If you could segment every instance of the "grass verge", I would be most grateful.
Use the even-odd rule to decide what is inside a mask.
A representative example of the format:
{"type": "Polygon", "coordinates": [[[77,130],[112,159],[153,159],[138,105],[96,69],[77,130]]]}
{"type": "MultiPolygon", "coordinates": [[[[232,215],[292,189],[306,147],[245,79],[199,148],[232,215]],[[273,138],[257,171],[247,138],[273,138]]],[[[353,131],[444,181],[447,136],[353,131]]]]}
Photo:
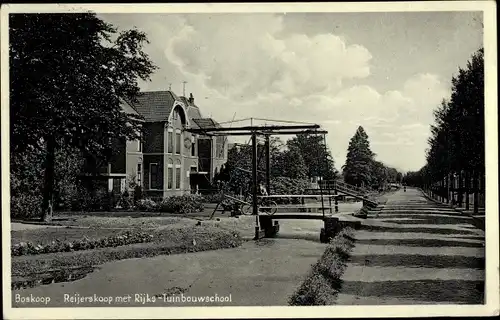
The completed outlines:
{"type": "Polygon", "coordinates": [[[352,236],[354,231],[350,228],[345,228],[331,240],[322,256],[312,267],[309,273],[304,281],[294,294],[289,299],[289,305],[298,306],[330,305],[334,303],[337,295],[341,288],[341,277],[344,272],[346,266],[346,262],[354,245],[354,240],[352,236]]]}
{"type": "Polygon", "coordinates": [[[26,288],[48,283],[74,280],[83,277],[97,266],[108,262],[125,259],[146,257],[211,250],[241,246],[242,240],[238,233],[216,227],[192,226],[188,227],[161,229],[154,232],[154,240],[151,242],[134,244],[117,247],[112,247],[90,250],[12,257],[12,289],[26,288]]]}

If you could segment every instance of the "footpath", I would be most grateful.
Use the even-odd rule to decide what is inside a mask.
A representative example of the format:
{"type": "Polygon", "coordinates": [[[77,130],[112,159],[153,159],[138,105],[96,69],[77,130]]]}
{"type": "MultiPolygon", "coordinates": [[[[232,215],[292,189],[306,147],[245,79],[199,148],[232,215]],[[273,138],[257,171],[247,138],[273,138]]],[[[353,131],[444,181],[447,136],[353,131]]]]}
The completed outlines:
{"type": "Polygon", "coordinates": [[[480,304],[484,303],[485,258],[485,232],[472,225],[472,217],[465,216],[450,208],[427,200],[419,190],[408,188],[406,193],[402,190],[388,196],[387,202],[380,211],[370,213],[368,219],[363,222],[363,229],[356,232],[356,244],[343,277],[342,289],[336,301],[337,305],[402,305],[425,304],[480,304]]]}

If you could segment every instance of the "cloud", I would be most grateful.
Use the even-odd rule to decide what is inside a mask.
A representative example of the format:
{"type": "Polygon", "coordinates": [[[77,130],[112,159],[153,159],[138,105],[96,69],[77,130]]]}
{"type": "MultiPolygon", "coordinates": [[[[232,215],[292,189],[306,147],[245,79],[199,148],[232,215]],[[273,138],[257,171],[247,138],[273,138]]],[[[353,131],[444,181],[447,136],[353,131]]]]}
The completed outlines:
{"type": "Polygon", "coordinates": [[[278,92],[291,97],[312,94],[339,87],[343,79],[363,78],[369,76],[370,72],[369,62],[372,57],[365,47],[355,44],[348,45],[341,37],[330,33],[308,36],[304,34],[282,35],[283,24],[281,16],[261,14],[257,20],[254,15],[243,15],[229,14],[220,15],[215,18],[189,19],[190,24],[186,24],[183,29],[167,41],[165,51],[166,57],[186,73],[203,75],[207,86],[232,99],[251,99],[257,95],[278,92]]]}
{"type": "Polygon", "coordinates": [[[282,16],[271,14],[202,14],[180,15],[150,15],[146,18],[136,15],[107,16],[112,23],[129,28],[135,25],[146,32],[151,43],[145,49],[160,68],[149,83],[141,84],[144,90],[166,90],[168,82],[174,82],[173,90],[181,94],[181,81],[187,81],[188,92],[193,92],[203,114],[224,121],[249,117],[294,120],[321,124],[329,133],[327,139],[338,169],[344,164],[347,147],[358,126],[362,125],[368,133],[371,145],[379,160],[400,168],[417,169],[424,164],[429,124],[433,121],[432,110],[439,105],[441,99],[449,96],[449,89],[439,77],[431,72],[423,71],[407,79],[401,79],[401,86],[380,93],[372,84],[368,85],[371,73],[372,53],[360,43],[350,43],[340,35],[329,32],[309,33],[290,33],[285,29],[282,16]]]}

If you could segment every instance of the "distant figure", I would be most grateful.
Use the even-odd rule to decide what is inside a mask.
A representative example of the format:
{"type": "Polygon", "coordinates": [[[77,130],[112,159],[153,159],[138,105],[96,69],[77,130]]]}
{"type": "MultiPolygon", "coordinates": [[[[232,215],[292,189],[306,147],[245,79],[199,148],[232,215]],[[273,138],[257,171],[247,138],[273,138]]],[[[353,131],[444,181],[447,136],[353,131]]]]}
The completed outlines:
{"type": "Polygon", "coordinates": [[[268,193],[266,188],[261,182],[259,185],[259,195],[262,196],[268,196],[268,193]]]}
{"type": "Polygon", "coordinates": [[[406,186],[402,187],[404,188],[404,192],[406,192],[406,186]]]}

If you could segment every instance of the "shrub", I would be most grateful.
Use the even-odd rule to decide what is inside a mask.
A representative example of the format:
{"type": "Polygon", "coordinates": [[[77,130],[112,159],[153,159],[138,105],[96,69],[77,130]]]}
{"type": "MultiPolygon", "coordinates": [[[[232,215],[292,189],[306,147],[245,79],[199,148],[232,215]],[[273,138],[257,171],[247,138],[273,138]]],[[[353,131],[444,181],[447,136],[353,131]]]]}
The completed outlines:
{"type": "Polygon", "coordinates": [[[165,199],[160,203],[159,207],[159,211],[163,212],[174,213],[180,213],[182,214],[196,212],[200,212],[204,210],[203,200],[204,200],[202,196],[189,194],[178,196],[172,196],[165,199]]]}
{"type": "Polygon", "coordinates": [[[76,187],[72,195],[70,209],[74,211],[84,210],[88,210],[91,206],[92,198],[89,191],[85,188],[81,186],[77,186],[79,187],[76,187]]]}
{"type": "Polygon", "coordinates": [[[113,207],[113,208],[117,208],[125,210],[129,210],[131,208],[130,197],[130,196],[127,190],[125,190],[120,196],[119,200],[115,204],[113,207]]]}
{"type": "MultiPolygon", "coordinates": [[[[310,183],[306,180],[297,179],[293,179],[286,177],[278,177],[271,180],[271,194],[293,195],[297,195],[304,194],[306,189],[310,188],[310,183]]],[[[294,203],[300,203],[300,198],[292,198],[290,199],[277,199],[277,202],[285,202],[290,201],[294,203]]]]}
{"type": "Polygon", "coordinates": [[[32,255],[50,253],[86,250],[97,248],[114,247],[137,243],[151,242],[153,239],[153,235],[142,232],[136,232],[126,231],[125,233],[104,238],[95,240],[92,240],[85,237],[79,240],[63,242],[58,239],[48,244],[35,244],[31,242],[22,242],[12,246],[11,251],[12,256],[32,255]]]}
{"type": "Polygon", "coordinates": [[[202,195],[202,201],[206,203],[217,203],[221,202],[224,198],[224,197],[223,193],[211,193],[213,194],[202,195]]]}
{"type": "Polygon", "coordinates": [[[137,184],[134,188],[134,195],[133,193],[134,204],[138,205],[137,204],[138,202],[143,199],[143,196],[142,187],[138,185],[137,184]]]}
{"type": "Polygon", "coordinates": [[[149,212],[156,211],[159,209],[159,205],[154,201],[150,199],[142,199],[138,201],[136,205],[137,209],[141,211],[145,211],[149,212]]]}
{"type": "Polygon", "coordinates": [[[312,267],[311,271],[298,289],[289,299],[289,305],[324,305],[333,304],[337,295],[340,291],[342,282],[341,278],[344,272],[348,258],[354,244],[352,236],[354,231],[349,228],[344,228],[331,240],[322,256],[312,267]]]}
{"type": "Polygon", "coordinates": [[[43,179],[44,173],[43,166],[44,156],[39,150],[35,149],[22,153],[11,153],[10,166],[10,181],[11,205],[10,210],[12,218],[29,218],[40,217],[42,212],[42,201],[43,179]]]}
{"type": "Polygon", "coordinates": [[[16,218],[31,218],[40,217],[42,213],[42,203],[43,199],[41,194],[33,194],[29,193],[23,194],[22,193],[11,197],[10,206],[11,213],[11,217],[16,218]]]}
{"type": "Polygon", "coordinates": [[[75,210],[90,211],[110,211],[116,206],[117,202],[115,194],[107,191],[107,185],[103,187],[102,183],[96,182],[86,186],[82,184],[75,188],[75,191],[71,200],[71,209],[77,211],[75,210]]]}

